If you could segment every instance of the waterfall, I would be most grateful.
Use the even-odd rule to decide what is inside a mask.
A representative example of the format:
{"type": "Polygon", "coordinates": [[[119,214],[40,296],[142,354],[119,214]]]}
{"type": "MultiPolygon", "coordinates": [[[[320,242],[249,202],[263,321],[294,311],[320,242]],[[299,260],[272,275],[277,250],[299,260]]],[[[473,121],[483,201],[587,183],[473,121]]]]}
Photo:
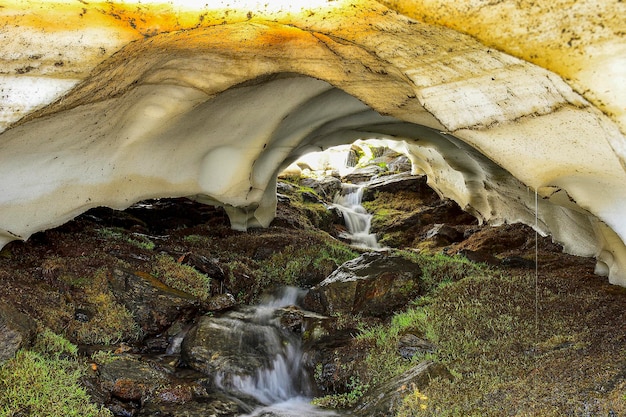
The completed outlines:
{"type": "Polygon", "coordinates": [[[334,203],[332,207],[336,208],[341,212],[348,230],[347,238],[351,240],[352,244],[372,249],[381,249],[377,241],[375,234],[370,233],[372,215],[368,213],[361,204],[364,188],[363,186],[343,183],[341,191],[334,197],[334,203]]]}
{"type": "Polygon", "coordinates": [[[263,405],[247,416],[252,417],[258,416],[297,417],[304,415],[312,417],[321,417],[338,416],[335,412],[318,409],[310,404],[310,397],[313,390],[308,376],[301,363],[303,354],[300,336],[280,326],[280,310],[295,305],[304,294],[302,290],[287,286],[280,294],[266,298],[259,305],[242,308],[216,320],[217,324],[229,328],[236,339],[242,356],[248,355],[253,350],[257,359],[262,357],[262,364],[252,371],[239,375],[222,373],[215,376],[215,386],[230,392],[242,394],[253,398],[263,405]]]}

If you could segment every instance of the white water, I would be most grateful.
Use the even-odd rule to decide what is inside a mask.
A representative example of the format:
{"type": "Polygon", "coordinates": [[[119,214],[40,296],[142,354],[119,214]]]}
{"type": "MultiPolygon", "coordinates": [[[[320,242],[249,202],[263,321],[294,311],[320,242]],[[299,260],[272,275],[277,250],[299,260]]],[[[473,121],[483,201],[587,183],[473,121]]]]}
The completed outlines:
{"type": "Polygon", "coordinates": [[[364,188],[363,186],[343,183],[341,191],[335,196],[333,207],[338,209],[342,213],[348,232],[347,236],[354,245],[372,249],[381,249],[377,241],[375,234],[370,233],[372,215],[368,213],[361,204],[364,188]]]}
{"type": "Polygon", "coordinates": [[[327,410],[323,410],[310,404],[310,399],[303,397],[295,397],[284,402],[262,407],[257,409],[253,412],[239,417],[323,417],[340,416],[336,413],[327,410]]]}
{"type": "Polygon", "coordinates": [[[301,365],[302,357],[301,341],[299,336],[282,328],[276,314],[278,309],[296,305],[303,292],[297,288],[287,287],[279,295],[265,299],[260,305],[250,307],[230,314],[218,320],[239,334],[239,343],[243,352],[248,352],[250,348],[270,353],[266,366],[258,368],[252,375],[218,375],[215,379],[216,385],[228,391],[253,397],[263,405],[252,412],[248,417],[262,416],[293,417],[307,416],[312,417],[324,417],[337,416],[338,414],[317,408],[310,404],[312,389],[309,377],[301,365]]]}

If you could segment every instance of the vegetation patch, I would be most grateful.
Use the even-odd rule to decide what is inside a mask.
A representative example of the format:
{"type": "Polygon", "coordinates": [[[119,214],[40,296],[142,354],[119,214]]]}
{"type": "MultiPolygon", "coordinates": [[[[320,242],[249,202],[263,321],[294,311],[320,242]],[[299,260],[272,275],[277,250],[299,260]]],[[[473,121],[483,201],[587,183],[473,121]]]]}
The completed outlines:
{"type": "Polygon", "coordinates": [[[440,253],[428,253],[405,250],[396,252],[400,255],[418,264],[422,271],[422,279],[424,290],[428,294],[435,290],[440,286],[461,280],[468,277],[475,277],[489,275],[495,273],[488,265],[484,264],[475,263],[462,256],[450,256],[440,253]]]}
{"type": "Polygon", "coordinates": [[[102,228],[97,230],[99,236],[105,239],[119,240],[130,244],[138,248],[146,250],[153,250],[155,246],[154,242],[147,236],[143,234],[135,233],[128,233],[125,229],[119,228],[102,228]]]}
{"type": "Polygon", "coordinates": [[[359,401],[367,391],[369,387],[367,384],[363,385],[358,377],[352,377],[348,386],[348,392],[340,394],[333,394],[313,399],[312,404],[325,408],[346,409],[354,407],[358,405],[359,401]]]}
{"type": "Polygon", "coordinates": [[[347,261],[358,257],[357,253],[342,243],[325,240],[315,245],[289,245],[281,251],[273,253],[268,259],[259,262],[259,272],[265,281],[267,286],[284,285],[300,285],[310,276],[327,276],[340,265],[347,261]]]}
{"type": "MultiPolygon", "coordinates": [[[[533,409],[534,415],[549,416],[576,415],[623,415],[626,411],[623,392],[624,384],[612,387],[608,381],[619,377],[626,353],[623,347],[615,353],[610,346],[599,347],[603,340],[615,340],[611,329],[598,329],[594,335],[589,329],[597,328],[592,311],[597,309],[603,292],[575,289],[576,284],[564,285],[562,277],[535,285],[536,278],[533,274],[504,272],[469,263],[465,260],[438,255],[406,254],[421,264],[430,288],[429,293],[419,298],[405,311],[394,316],[389,323],[361,328],[358,339],[368,342],[371,347],[363,365],[366,385],[375,386],[425,360],[433,360],[445,366],[454,378],[434,378],[428,386],[409,389],[396,417],[419,416],[486,416],[523,415],[533,409]],[[434,344],[435,350],[418,351],[410,360],[399,355],[398,346],[401,337],[409,332],[434,344]],[[609,371],[590,357],[604,356],[603,364],[610,357],[619,364],[609,371]]],[[[581,269],[577,266],[568,270],[568,274],[581,269]]]]}
{"type": "Polygon", "coordinates": [[[157,256],[153,270],[153,274],[163,282],[171,287],[192,295],[203,301],[207,299],[211,296],[210,285],[211,278],[206,275],[199,272],[191,266],[183,264],[166,254],[157,256]]]}
{"type": "Polygon", "coordinates": [[[20,350],[15,357],[0,366],[0,417],[23,416],[103,417],[113,416],[110,412],[91,403],[86,391],[80,385],[80,379],[85,373],[85,365],[76,358],[76,347],[61,337],[48,330],[40,334],[33,350],[20,350]]]}

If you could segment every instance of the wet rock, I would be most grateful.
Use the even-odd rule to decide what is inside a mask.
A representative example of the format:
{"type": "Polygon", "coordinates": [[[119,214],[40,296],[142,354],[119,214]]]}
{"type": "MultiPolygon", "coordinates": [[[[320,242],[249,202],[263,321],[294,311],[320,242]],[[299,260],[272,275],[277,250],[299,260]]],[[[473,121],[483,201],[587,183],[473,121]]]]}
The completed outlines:
{"type": "Polygon", "coordinates": [[[361,417],[386,417],[395,415],[405,396],[416,390],[422,390],[429,384],[431,380],[438,377],[451,379],[452,377],[448,370],[443,365],[429,361],[425,361],[408,370],[408,371],[383,383],[371,390],[361,399],[360,403],[354,410],[355,414],[361,417]]]}
{"type": "Polygon", "coordinates": [[[320,178],[304,178],[300,181],[300,185],[311,188],[319,195],[328,201],[332,201],[335,195],[341,188],[341,179],[331,176],[325,176],[320,178]]]}
{"type": "Polygon", "coordinates": [[[315,193],[310,191],[304,191],[300,193],[302,200],[306,203],[315,203],[322,204],[326,203],[315,193]]]}
{"type": "Polygon", "coordinates": [[[36,323],[28,316],[21,313],[9,304],[0,301],[0,364],[13,357],[18,350],[24,348],[31,346],[36,334],[36,323]]]}
{"type": "Polygon", "coordinates": [[[434,201],[439,200],[439,196],[427,184],[427,177],[424,175],[412,175],[409,171],[396,174],[382,176],[372,180],[366,185],[363,196],[363,201],[369,201],[373,200],[378,192],[383,192],[396,193],[400,191],[412,191],[423,200],[430,201],[434,201]]]}
{"type": "Polygon", "coordinates": [[[145,334],[151,335],[159,333],[168,327],[177,319],[194,314],[199,308],[199,301],[190,295],[167,286],[149,274],[141,272],[132,272],[115,268],[110,278],[110,287],[117,300],[129,310],[145,334]]]}
{"type": "Polygon", "coordinates": [[[142,401],[154,393],[165,384],[168,383],[168,374],[155,363],[148,361],[142,361],[137,358],[129,356],[120,356],[104,363],[100,364],[98,368],[102,387],[111,394],[111,396],[123,401],[142,401]]]}
{"type": "Polygon", "coordinates": [[[92,362],[90,368],[80,379],[80,386],[85,389],[92,403],[103,405],[105,404],[112,406],[111,393],[103,387],[98,375],[98,365],[92,362]]]}
{"type": "Polygon", "coordinates": [[[278,318],[281,326],[286,329],[294,333],[298,334],[302,333],[304,325],[304,319],[305,315],[303,311],[298,308],[294,306],[291,306],[278,310],[278,318]]]}
{"type": "Polygon", "coordinates": [[[147,338],[142,342],[143,346],[142,353],[164,353],[168,355],[176,354],[180,353],[180,345],[185,335],[191,327],[191,325],[182,320],[176,320],[167,330],[152,337],[147,338]]]}
{"type": "Polygon", "coordinates": [[[409,158],[404,155],[400,155],[391,160],[387,165],[388,172],[410,172],[412,169],[412,164],[409,158]]]}
{"type": "Polygon", "coordinates": [[[416,353],[423,353],[432,352],[436,351],[436,346],[428,341],[420,338],[415,335],[411,334],[404,334],[400,339],[398,343],[398,351],[401,356],[409,361],[416,353]]]}
{"type": "Polygon", "coordinates": [[[188,253],[181,256],[182,263],[191,266],[198,271],[208,276],[212,279],[223,281],[225,278],[224,270],[221,267],[218,260],[199,255],[192,253],[188,253]]]}
{"type": "Polygon", "coordinates": [[[352,336],[358,331],[351,329],[338,330],[330,328],[328,333],[318,338],[312,343],[307,343],[307,348],[304,355],[304,365],[314,377],[317,391],[322,395],[331,394],[342,394],[351,390],[351,385],[355,378],[360,378],[359,374],[364,368],[363,364],[369,352],[369,348],[352,336]]]}
{"type": "Polygon", "coordinates": [[[115,417],[135,417],[139,409],[140,405],[138,402],[123,402],[118,400],[114,400],[114,401],[106,407],[112,412],[115,417]]]}
{"type": "Polygon", "coordinates": [[[388,316],[398,309],[403,307],[420,293],[420,285],[421,269],[417,264],[401,257],[378,252],[370,252],[343,264],[321,283],[311,289],[304,299],[305,308],[324,314],[332,315],[338,313],[359,314],[380,317],[388,316]]]}
{"type": "Polygon", "coordinates": [[[218,417],[233,417],[252,411],[238,401],[223,395],[214,394],[211,397],[194,400],[182,403],[167,403],[151,401],[143,406],[137,417],[205,417],[209,416],[218,417]]]}
{"type": "Polygon", "coordinates": [[[162,389],[160,389],[156,396],[159,402],[165,403],[183,404],[193,400],[194,394],[194,387],[190,384],[178,384],[178,385],[166,387],[162,389]]]}
{"type": "Polygon", "coordinates": [[[304,311],[304,314],[302,328],[302,340],[309,345],[317,343],[321,339],[336,331],[336,318],[328,317],[309,311],[304,311]]]}
{"type": "Polygon", "coordinates": [[[238,322],[214,317],[202,316],[195,327],[191,329],[183,341],[181,348],[181,354],[184,361],[191,367],[211,377],[219,375],[252,375],[261,367],[267,365],[268,359],[275,353],[269,351],[269,346],[246,339],[253,339],[257,336],[251,332],[246,334],[245,329],[234,329],[238,322]]]}
{"type": "Polygon", "coordinates": [[[369,165],[362,168],[356,168],[350,173],[342,177],[343,182],[358,184],[366,182],[370,180],[377,175],[379,175],[385,171],[385,169],[377,165],[369,165]]]}
{"type": "Polygon", "coordinates": [[[440,244],[446,244],[463,241],[464,237],[464,233],[456,228],[442,223],[438,223],[433,226],[426,234],[426,239],[432,239],[436,240],[440,244]]]}
{"type": "Polygon", "coordinates": [[[205,303],[205,307],[208,311],[212,311],[214,312],[226,310],[234,307],[238,304],[233,295],[229,293],[225,293],[214,296],[208,299],[205,303]]]}
{"type": "Polygon", "coordinates": [[[527,259],[520,256],[510,256],[503,258],[501,262],[503,266],[514,268],[524,268],[528,269],[535,268],[536,264],[535,260],[527,259]]]}

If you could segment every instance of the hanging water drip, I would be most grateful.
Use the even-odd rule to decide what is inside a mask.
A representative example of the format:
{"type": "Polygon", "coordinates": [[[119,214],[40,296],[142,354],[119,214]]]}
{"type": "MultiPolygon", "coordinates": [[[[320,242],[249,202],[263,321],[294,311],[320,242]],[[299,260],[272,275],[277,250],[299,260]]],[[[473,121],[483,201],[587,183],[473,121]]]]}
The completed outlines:
{"type": "Polygon", "coordinates": [[[539,270],[538,263],[538,203],[538,193],[536,188],[535,191],[535,201],[534,199],[535,207],[535,278],[534,284],[535,286],[535,335],[538,339],[539,319],[539,305],[539,293],[538,282],[539,278],[538,274],[539,270]]]}
{"type": "Polygon", "coordinates": [[[381,249],[375,234],[370,233],[372,215],[368,213],[362,205],[362,200],[364,188],[362,185],[344,184],[341,190],[334,198],[334,203],[332,207],[338,209],[341,213],[348,231],[345,236],[355,245],[371,249],[381,249]]]}

